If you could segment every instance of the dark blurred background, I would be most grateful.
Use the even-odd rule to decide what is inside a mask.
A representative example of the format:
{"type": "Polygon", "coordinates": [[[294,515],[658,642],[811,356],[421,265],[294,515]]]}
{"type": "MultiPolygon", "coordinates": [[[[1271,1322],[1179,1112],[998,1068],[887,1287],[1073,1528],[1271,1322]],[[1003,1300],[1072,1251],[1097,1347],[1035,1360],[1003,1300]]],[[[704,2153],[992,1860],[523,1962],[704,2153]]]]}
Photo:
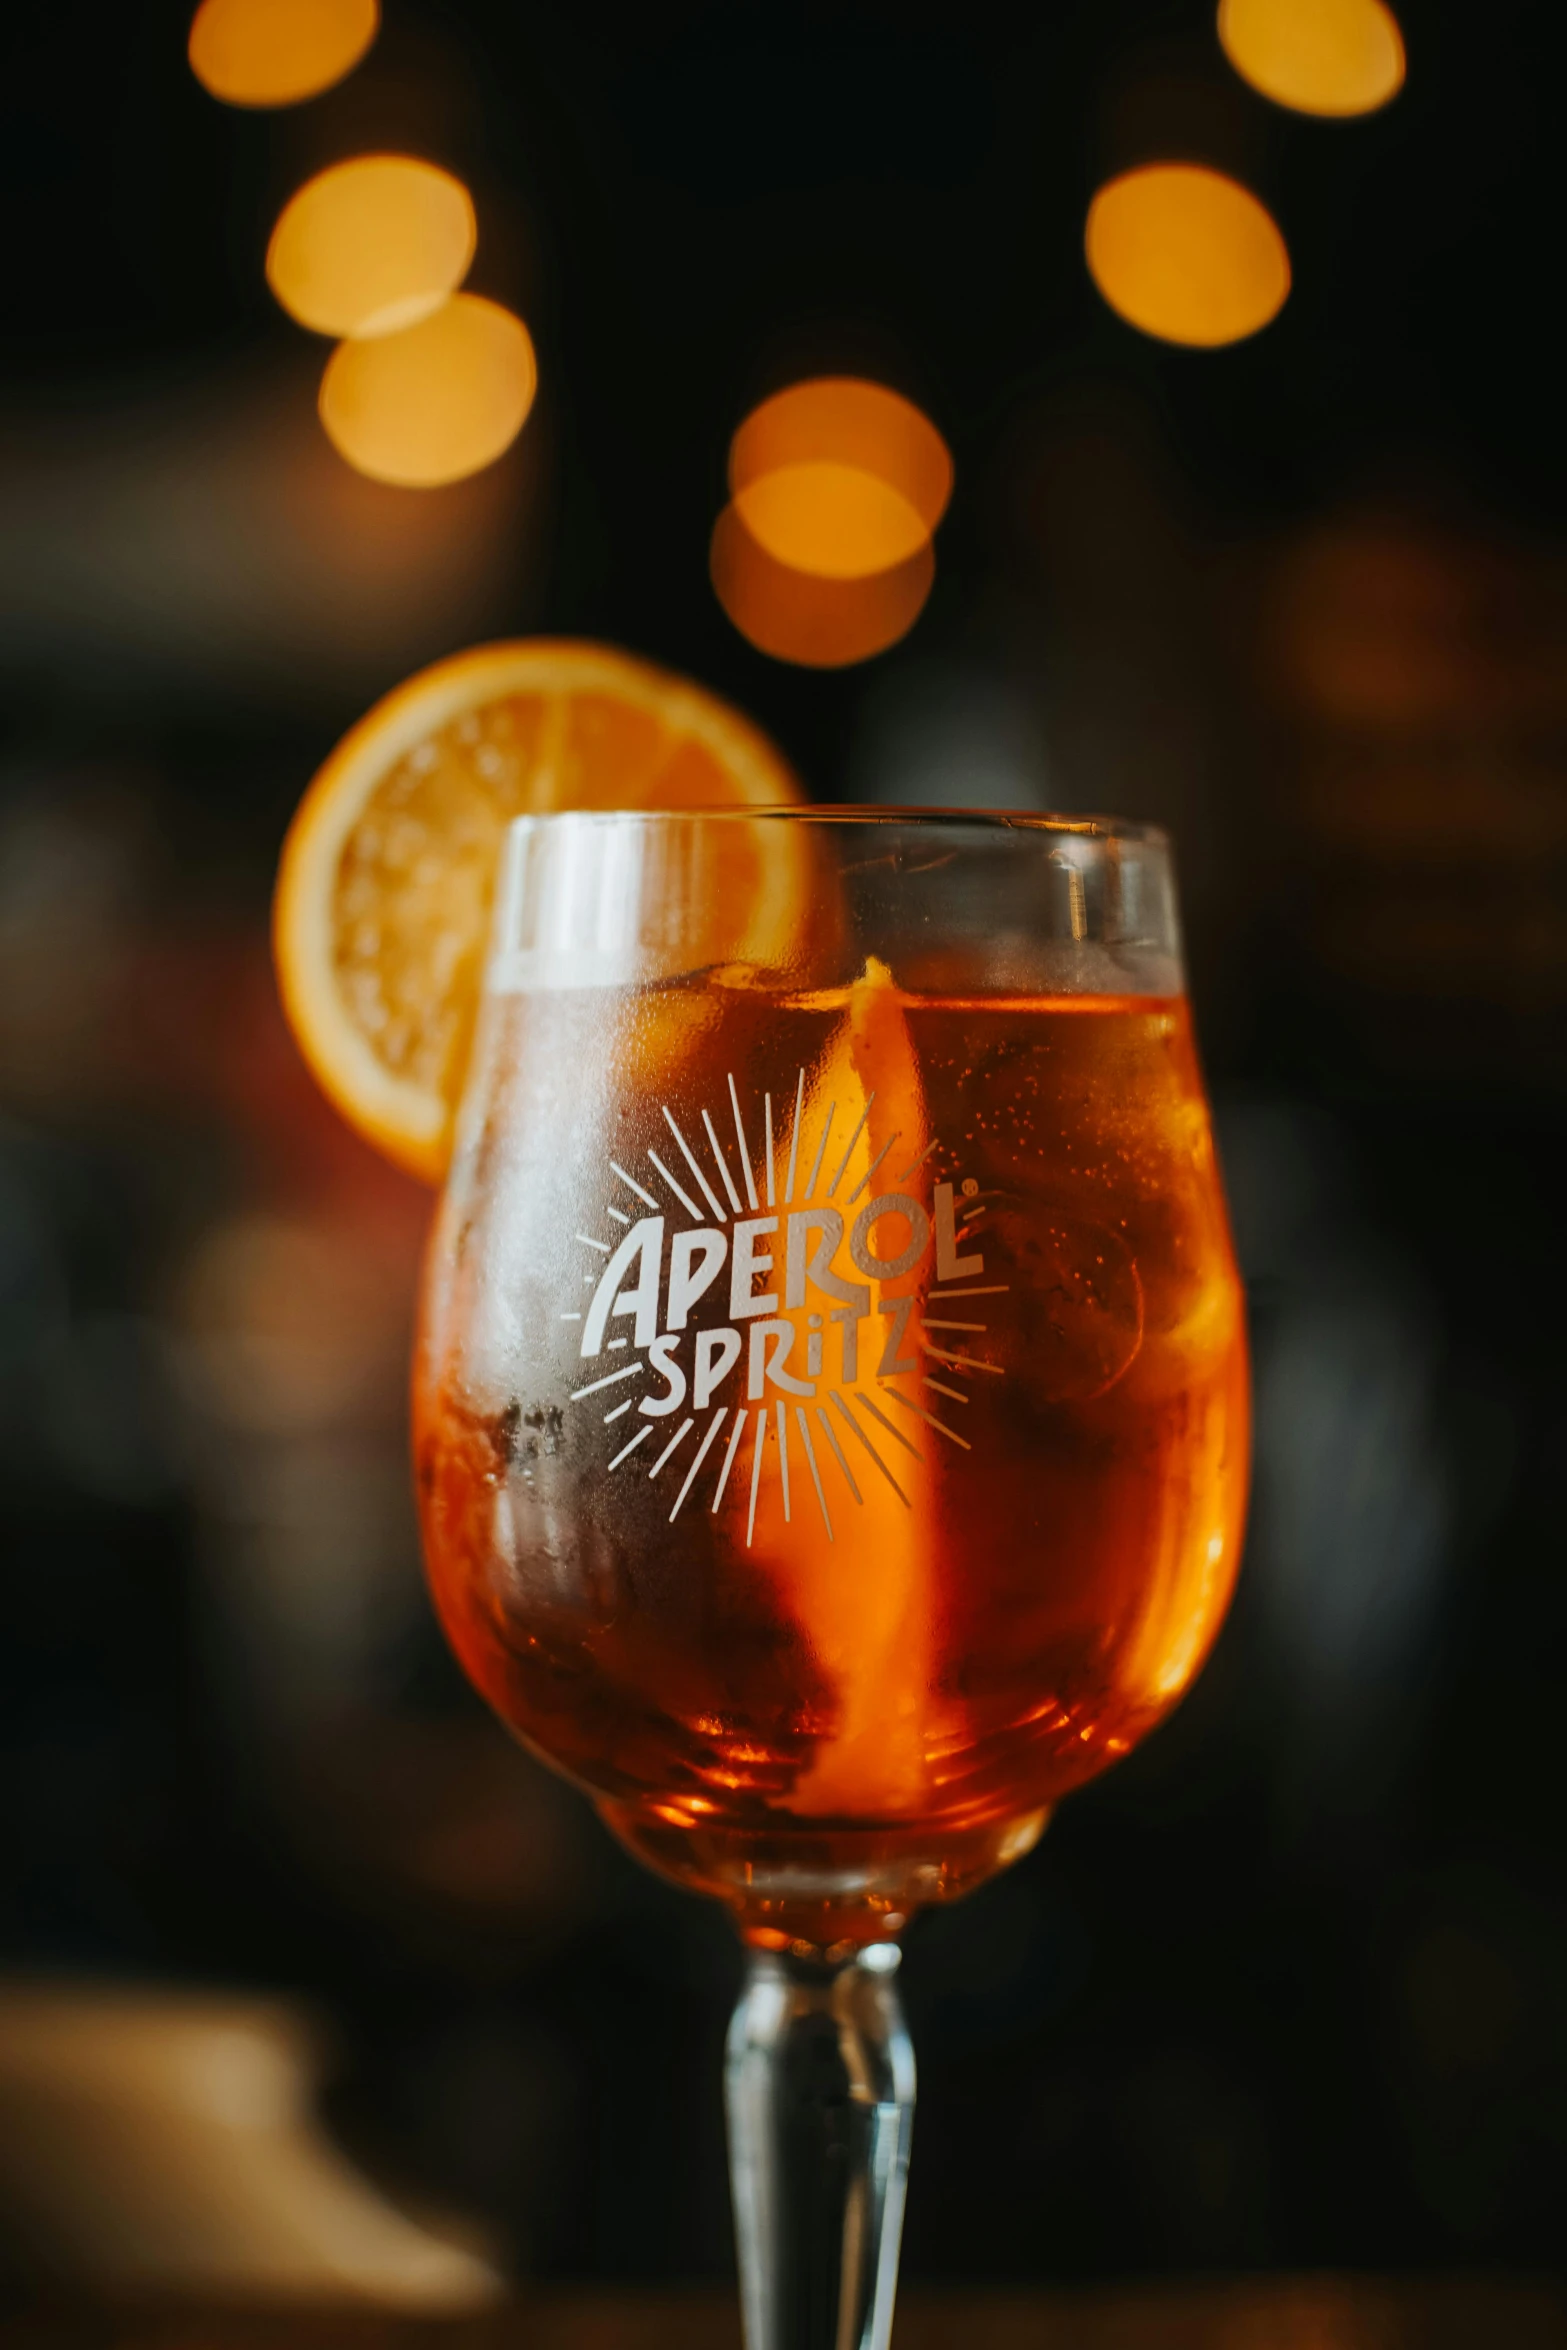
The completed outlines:
{"type": "Polygon", "coordinates": [[[11,1985],[263,1995],[310,2019],[334,2142],[392,2199],[537,2279],[700,2280],[731,2270],[718,2063],[739,1960],[722,1919],[643,1876],[467,1696],[423,1602],[405,1462],[403,1363],[426,1196],[370,1157],[314,1095],[279,1022],[264,930],[275,852],[302,785],[344,727],[408,670],[472,640],[537,629],[610,638],[692,673],[755,712],[822,796],[1113,810],[1175,831],[1198,1010],[1254,1317],[1260,1449],[1247,1565],[1235,1611],[1196,1694],[1147,1748],[1067,1806],[1029,1861],[910,1936],[905,1975],[922,2088],[905,2257],[909,2280],[1025,2281],[1226,2268],[1532,2266],[1557,2259],[1567,2187],[1567,1929],[1559,1695],[1566,1625],[1567,551],[1560,358],[1562,32],[1539,6],[1404,0],[1408,87],[1368,121],[1316,123],[1272,109],[1226,72],[1203,0],[1057,0],[1034,9],[390,0],[377,47],[337,90],[275,115],[217,106],[188,71],[181,5],[7,10],[0,73],[0,1525],[0,1960],[11,1985]],[[277,207],[311,169],[369,145],[427,153],[467,179],[482,223],[473,286],[518,308],[538,343],[539,404],[508,457],[452,489],[399,492],[349,472],[314,417],[323,351],[271,303],[260,264],[277,207]],[[892,653],[831,675],[767,661],[730,628],[706,576],[730,432],[758,397],[813,371],[868,373],[909,393],[947,435],[958,477],[925,616],[892,653]],[[1294,294],[1272,328],[1213,354],[1146,341],[1100,302],[1081,258],[1085,204],[1148,107],[1190,122],[1266,195],[1292,247],[1294,294]]]}

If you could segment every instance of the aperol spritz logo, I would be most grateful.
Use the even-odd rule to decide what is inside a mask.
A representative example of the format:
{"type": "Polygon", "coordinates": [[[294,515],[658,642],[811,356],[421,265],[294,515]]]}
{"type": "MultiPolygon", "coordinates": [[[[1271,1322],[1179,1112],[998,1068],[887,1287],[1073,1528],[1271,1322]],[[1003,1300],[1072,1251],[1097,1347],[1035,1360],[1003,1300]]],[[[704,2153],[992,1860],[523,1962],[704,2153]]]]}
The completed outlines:
{"type": "Polygon", "coordinates": [[[982,1227],[988,1204],[975,1183],[931,1180],[938,1138],[877,1137],[874,1094],[808,1100],[804,1070],[775,1132],[774,1096],[764,1093],[748,1124],[732,1074],[717,1126],[709,1108],[682,1124],[663,1104],[666,1133],[631,1166],[608,1160],[603,1230],[577,1232],[584,1300],[560,1316],[577,1337],[582,1376],[570,1395],[575,1408],[599,1411],[608,1434],[606,1471],[670,1480],[672,1523],[695,1494],[715,1513],[739,1476],[751,1543],[765,1479],[777,1479],[785,1521],[804,1503],[834,1540],[834,1513],[865,1505],[867,1483],[881,1479],[907,1508],[917,1464],[933,1440],[969,1451],[972,1439],[955,1423],[986,1380],[1000,1377],[983,1302],[1004,1295],[1007,1283],[987,1280],[982,1227]]]}

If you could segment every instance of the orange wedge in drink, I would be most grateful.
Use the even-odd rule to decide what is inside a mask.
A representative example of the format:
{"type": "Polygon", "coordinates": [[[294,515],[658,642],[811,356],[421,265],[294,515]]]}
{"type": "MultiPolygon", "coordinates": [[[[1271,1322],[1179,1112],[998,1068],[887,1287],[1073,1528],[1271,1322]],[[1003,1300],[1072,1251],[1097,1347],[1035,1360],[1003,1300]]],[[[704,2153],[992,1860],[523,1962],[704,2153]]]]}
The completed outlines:
{"type": "MultiPolygon", "coordinates": [[[[514,816],[563,809],[758,807],[799,801],[800,787],[781,755],[751,722],[701,688],[608,646],[539,638],[475,648],[426,669],[382,700],[337,746],[310,786],[285,840],[274,904],[274,952],[285,1011],[308,1064],[341,1113],[388,1156],[428,1181],[443,1176],[473,1031],[501,843],[514,816]]],[[[764,890],[757,875],[757,960],[791,917],[790,891],[764,890]]]]}
{"type": "MultiPolygon", "coordinates": [[[[848,1381],[836,1330],[824,1344],[819,1407],[777,1407],[764,1439],[787,1462],[792,1490],[787,1531],[776,1506],[747,1546],[799,1625],[833,1692],[835,1716],[786,1802],[799,1817],[891,1818],[916,1811],[929,1799],[928,1749],[934,1645],[933,1468],[931,1427],[909,1399],[921,1392],[913,1378],[881,1375],[895,1301],[911,1296],[918,1274],[872,1281],[874,1309],[859,1326],[854,1378],[848,1381]]],[[[844,1016],[808,1086],[800,1142],[801,1191],[818,1192],[850,1224],[872,1196],[894,1189],[894,1174],[922,1159],[929,1141],[923,1091],[898,989],[889,968],[873,956],[846,993],[844,1016]]],[[[784,1306],[782,1315],[796,1326],[795,1360],[806,1361],[810,1314],[784,1306]]]]}

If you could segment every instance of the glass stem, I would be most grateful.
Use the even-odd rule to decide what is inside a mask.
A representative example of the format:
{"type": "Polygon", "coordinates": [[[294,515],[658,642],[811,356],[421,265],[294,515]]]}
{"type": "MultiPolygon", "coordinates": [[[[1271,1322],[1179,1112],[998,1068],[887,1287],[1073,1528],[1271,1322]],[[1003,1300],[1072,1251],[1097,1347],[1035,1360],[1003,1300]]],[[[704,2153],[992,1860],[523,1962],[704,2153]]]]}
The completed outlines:
{"type": "Polygon", "coordinates": [[[896,1989],[897,1947],[876,1944],[846,1962],[756,1952],[728,2034],[726,2080],[731,2172],[747,2350],[886,2350],[890,2341],[915,2094],[915,2062],[896,1989]]]}

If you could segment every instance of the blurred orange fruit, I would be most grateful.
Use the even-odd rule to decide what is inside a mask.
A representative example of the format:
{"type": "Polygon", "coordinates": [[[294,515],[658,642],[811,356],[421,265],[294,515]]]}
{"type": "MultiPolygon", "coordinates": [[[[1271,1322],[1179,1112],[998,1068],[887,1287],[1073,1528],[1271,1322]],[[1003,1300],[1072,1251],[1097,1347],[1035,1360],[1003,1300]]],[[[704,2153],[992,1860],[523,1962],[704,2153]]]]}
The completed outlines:
{"type": "Polygon", "coordinates": [[[756,807],[799,801],[800,787],[778,750],[746,718],[699,687],[608,646],[537,638],[471,649],[421,672],[381,701],[340,743],[311,784],[285,840],[274,902],[274,949],[283,1005],[306,1061],[340,1112],[386,1155],[431,1182],[444,1173],[476,1015],[500,847],[508,821],[521,814],[571,808],[756,807]]]}

